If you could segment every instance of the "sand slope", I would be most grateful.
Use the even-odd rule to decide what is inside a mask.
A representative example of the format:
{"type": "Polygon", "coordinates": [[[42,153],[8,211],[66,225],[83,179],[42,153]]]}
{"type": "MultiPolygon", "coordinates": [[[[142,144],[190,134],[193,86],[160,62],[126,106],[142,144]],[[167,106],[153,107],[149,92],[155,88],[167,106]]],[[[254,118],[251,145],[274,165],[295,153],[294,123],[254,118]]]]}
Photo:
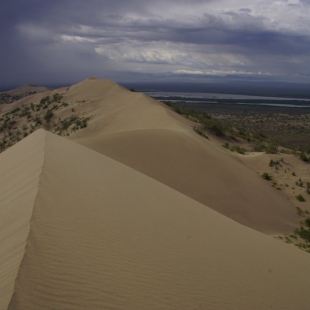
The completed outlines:
{"type": "Polygon", "coordinates": [[[32,215],[34,202],[38,189],[38,183],[44,156],[44,145],[43,132],[30,137],[26,140],[20,142],[17,148],[11,148],[1,155],[0,174],[1,178],[0,195],[0,309],[6,309],[9,303],[13,293],[15,280],[23,257],[30,226],[30,219],[32,215]]]}
{"type": "Polygon", "coordinates": [[[90,117],[88,127],[69,136],[69,138],[137,170],[202,203],[243,224],[268,234],[275,234],[292,232],[299,223],[300,219],[292,204],[283,193],[273,188],[256,173],[236,156],[225,149],[211,137],[209,141],[197,135],[192,128],[195,124],[190,122],[157,101],[143,94],[131,92],[111,81],[93,78],[89,78],[75,85],[24,98],[12,104],[0,106],[0,112],[5,112],[17,107],[33,103],[37,103],[45,96],[51,96],[56,93],[60,93],[63,97],[61,101],[68,103],[68,107],[54,111],[55,115],[53,121],[76,115],[80,117],[90,117]]]}
{"type": "MultiPolygon", "coordinates": [[[[19,269],[13,294],[8,309],[175,309],[308,309],[310,300],[308,289],[310,285],[310,268],[309,255],[305,253],[237,223],[172,189],[132,169],[80,145],[40,130],[0,155],[1,166],[9,166],[17,162],[22,164],[18,170],[22,172],[23,188],[34,187],[40,171],[38,190],[32,210],[26,203],[16,206],[16,210],[5,211],[1,200],[1,212],[12,214],[30,227],[22,262],[19,269]],[[37,165],[29,164],[30,152],[39,161],[37,165]],[[28,213],[32,214],[31,219],[24,217],[28,213]],[[42,154],[44,161],[41,169],[42,154]]],[[[4,254],[6,269],[17,269],[7,244],[1,240],[0,251],[4,254]]],[[[7,182],[1,173],[1,184],[7,183],[10,199],[16,199],[20,194],[16,189],[16,184],[7,182]]],[[[10,279],[4,277],[3,287],[10,289],[0,291],[0,300],[8,299],[12,284],[10,279]]],[[[14,255],[19,257],[23,254],[20,249],[14,255]]],[[[0,309],[7,309],[6,303],[2,303],[0,309]]],[[[1,225],[0,236],[6,231],[1,225]]]]}
{"type": "Polygon", "coordinates": [[[273,234],[293,231],[298,223],[299,219],[294,207],[283,194],[269,186],[260,176],[249,169],[234,155],[214,143],[200,137],[192,130],[193,124],[170,110],[162,104],[142,94],[130,92],[110,81],[95,79],[88,79],[70,88],[66,95],[68,100],[80,100],[88,98],[89,102],[84,103],[81,111],[85,111],[91,115],[95,115],[85,130],[73,134],[70,138],[86,146],[127,165],[165,184],[245,225],[266,233],[273,234]]]}

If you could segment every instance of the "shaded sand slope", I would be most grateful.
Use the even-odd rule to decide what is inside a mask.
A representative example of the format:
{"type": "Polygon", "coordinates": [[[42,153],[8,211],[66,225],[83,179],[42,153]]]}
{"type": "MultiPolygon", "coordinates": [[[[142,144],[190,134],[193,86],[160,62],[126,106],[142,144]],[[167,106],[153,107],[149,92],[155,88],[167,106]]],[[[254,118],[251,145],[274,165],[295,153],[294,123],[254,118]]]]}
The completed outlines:
{"type": "Polygon", "coordinates": [[[284,195],[280,194],[258,175],[236,160],[215,147],[212,143],[205,141],[201,142],[181,132],[161,129],[162,130],[132,131],[79,140],[77,141],[123,163],[155,179],[212,208],[245,225],[269,234],[292,231],[299,219],[294,208],[284,195]]]}
{"type": "MultiPolygon", "coordinates": [[[[45,157],[31,219],[31,226],[26,249],[15,284],[15,290],[8,309],[136,309],[264,309],[308,309],[310,300],[308,289],[310,285],[310,268],[309,255],[260,233],[241,225],[176,191],[111,159],[68,140],[40,130],[24,140],[26,144],[36,139],[39,158],[42,154],[41,144],[45,144],[44,151],[45,157]]],[[[11,149],[12,154],[22,159],[26,157],[20,143],[11,149]]],[[[5,153],[0,155],[0,161],[3,166],[12,160],[5,153]]],[[[5,262],[10,266],[9,256],[5,262]]],[[[23,204],[19,209],[28,209],[23,204]]],[[[29,173],[33,170],[27,167],[29,173]]]]}
{"type": "Polygon", "coordinates": [[[73,134],[70,138],[82,144],[131,167],[226,215],[243,224],[263,232],[272,234],[292,231],[298,223],[299,219],[294,207],[283,194],[270,187],[259,175],[248,168],[236,157],[214,143],[200,137],[192,129],[193,124],[168,109],[158,102],[144,95],[130,92],[110,81],[88,79],[70,88],[67,95],[75,99],[91,98],[89,104],[85,104],[85,109],[96,114],[86,129],[73,134]]]}
{"type": "Polygon", "coordinates": [[[44,151],[44,131],[31,136],[26,140],[21,141],[17,146],[11,148],[1,155],[0,174],[1,181],[0,192],[0,310],[7,309],[14,290],[14,284],[21,261],[23,257],[30,226],[30,219],[32,214],[35,197],[37,193],[40,172],[43,163],[44,151]]]}

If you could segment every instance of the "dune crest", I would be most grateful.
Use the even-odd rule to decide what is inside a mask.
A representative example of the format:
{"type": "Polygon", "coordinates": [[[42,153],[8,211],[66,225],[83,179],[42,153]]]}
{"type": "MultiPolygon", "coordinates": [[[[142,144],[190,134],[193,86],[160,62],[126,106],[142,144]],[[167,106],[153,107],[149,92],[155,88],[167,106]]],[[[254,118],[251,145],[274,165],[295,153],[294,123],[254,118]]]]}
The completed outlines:
{"type": "MultiPolygon", "coordinates": [[[[0,241],[0,250],[6,271],[19,268],[9,306],[2,302],[0,309],[69,309],[216,309],[308,309],[310,299],[308,294],[310,265],[309,255],[258,232],[241,225],[176,191],[120,163],[71,141],[40,130],[0,155],[1,168],[20,161],[18,168],[22,176],[21,190],[16,189],[16,182],[7,182],[5,173],[0,175],[12,201],[19,196],[24,202],[23,189],[34,188],[32,194],[27,193],[32,204],[16,205],[16,211],[1,209],[4,213],[12,214],[28,228],[21,235],[28,238],[15,248],[21,248],[15,256],[24,256],[20,267],[11,258],[9,249],[5,241],[0,241]]],[[[12,277],[0,282],[10,290],[0,290],[0,300],[8,300],[8,292],[12,293],[12,277]]],[[[1,226],[0,237],[6,229],[1,226]]],[[[12,227],[13,232],[17,233],[18,227],[12,227]]]]}
{"type": "Polygon", "coordinates": [[[38,185],[44,158],[45,131],[41,131],[34,134],[26,140],[21,141],[18,145],[14,146],[1,155],[0,176],[1,174],[0,199],[0,302],[0,310],[7,309],[9,303],[14,291],[14,286],[20,265],[25,253],[26,243],[30,229],[30,223],[33,212],[34,203],[38,190],[38,185]]]}
{"type": "Polygon", "coordinates": [[[68,92],[68,98],[89,98],[90,102],[85,104],[85,109],[90,115],[94,115],[87,128],[74,134],[69,137],[77,142],[135,169],[184,194],[245,225],[268,234],[288,233],[293,231],[299,223],[299,218],[292,203],[281,193],[272,188],[256,173],[252,171],[233,155],[228,153],[220,146],[213,142],[202,138],[193,131],[193,127],[198,125],[185,119],[157,101],[143,94],[131,92],[110,81],[98,79],[96,80],[86,80],[70,88],[68,92]]]}
{"type": "Polygon", "coordinates": [[[283,193],[272,188],[255,172],[237,157],[226,150],[210,134],[210,140],[204,139],[195,133],[192,128],[198,124],[186,119],[171,110],[163,104],[141,93],[132,92],[109,80],[89,78],[80,83],[41,94],[32,95],[9,105],[0,105],[0,112],[7,112],[19,107],[25,115],[29,112],[24,109],[31,107],[29,118],[19,116],[21,112],[8,115],[13,119],[5,124],[11,126],[14,142],[21,138],[21,134],[27,134],[39,126],[46,126],[58,134],[62,135],[126,165],[150,177],[247,226],[268,234],[291,233],[299,224],[300,220],[294,206],[283,193]],[[41,100],[48,96],[52,97],[58,93],[60,99],[46,107],[42,107],[41,100]],[[75,130],[83,121],[87,122],[87,128],[75,130]],[[48,124],[45,118],[48,110],[53,115],[48,124]],[[66,127],[71,117],[78,119],[66,127]]]}

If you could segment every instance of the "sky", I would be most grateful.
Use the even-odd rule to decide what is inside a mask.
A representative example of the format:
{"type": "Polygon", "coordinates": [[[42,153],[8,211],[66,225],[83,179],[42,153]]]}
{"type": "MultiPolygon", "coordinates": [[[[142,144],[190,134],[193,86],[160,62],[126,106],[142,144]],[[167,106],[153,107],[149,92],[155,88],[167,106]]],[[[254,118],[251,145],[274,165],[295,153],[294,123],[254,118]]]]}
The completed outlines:
{"type": "Polygon", "coordinates": [[[310,0],[190,0],[158,0],[154,1],[138,0],[2,0],[0,8],[0,87],[30,83],[42,85],[53,84],[71,84],[92,76],[111,79],[117,82],[167,82],[172,81],[195,82],[252,81],[310,83],[310,0]]]}

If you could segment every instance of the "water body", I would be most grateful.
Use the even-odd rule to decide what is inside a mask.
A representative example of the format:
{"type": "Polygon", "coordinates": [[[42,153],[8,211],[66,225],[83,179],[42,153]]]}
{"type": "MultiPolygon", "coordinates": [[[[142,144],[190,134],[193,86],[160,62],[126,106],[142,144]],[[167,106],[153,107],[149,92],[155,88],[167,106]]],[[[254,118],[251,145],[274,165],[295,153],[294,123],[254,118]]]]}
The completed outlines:
{"type": "Polygon", "coordinates": [[[231,104],[248,105],[271,106],[291,108],[310,108],[310,100],[308,99],[293,98],[275,97],[254,96],[244,95],[229,94],[211,93],[202,93],[182,92],[152,91],[144,92],[151,97],[160,101],[170,101],[176,104],[182,103],[191,104],[231,104]]]}

